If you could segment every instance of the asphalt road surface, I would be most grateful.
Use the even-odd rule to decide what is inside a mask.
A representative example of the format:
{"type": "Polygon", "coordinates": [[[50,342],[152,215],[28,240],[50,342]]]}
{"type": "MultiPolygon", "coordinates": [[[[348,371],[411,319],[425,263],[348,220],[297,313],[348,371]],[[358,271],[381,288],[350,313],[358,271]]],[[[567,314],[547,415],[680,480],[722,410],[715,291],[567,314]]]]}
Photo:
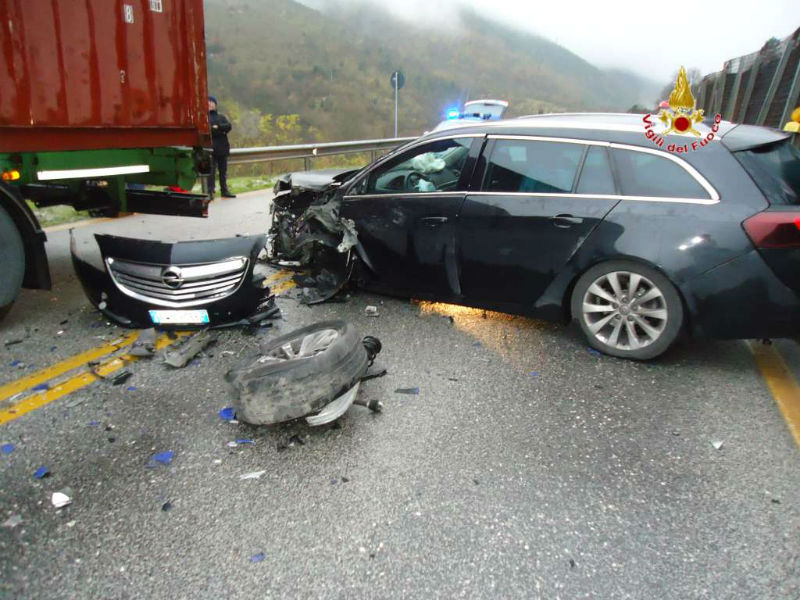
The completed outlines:
{"type": "MultiPolygon", "coordinates": [[[[282,320],[252,336],[240,330],[225,331],[215,347],[181,371],[152,359],[131,363],[132,377],[122,385],[75,382],[86,361],[76,360],[70,391],[24,414],[9,416],[8,408],[36,391],[28,389],[0,402],[7,422],[0,426],[0,597],[11,598],[676,598],[800,598],[800,451],[773,395],[782,388],[762,373],[747,342],[684,341],[659,361],[648,363],[627,362],[591,353],[575,328],[476,310],[354,293],[349,302],[307,307],[296,302],[296,290],[282,284],[282,320]],[[222,376],[242,355],[255,350],[259,339],[331,317],[344,318],[384,343],[377,363],[389,370],[385,377],[363,383],[360,394],[384,402],[381,415],[355,406],[336,424],[313,429],[302,423],[257,428],[223,421],[217,413],[231,402],[222,376]],[[67,487],[73,504],[56,510],[50,496],[67,487]],[[173,451],[170,464],[150,463],[154,453],[173,451]],[[377,305],[380,317],[364,316],[367,305],[377,305]],[[39,480],[32,474],[43,465],[51,474],[39,480]],[[240,475],[265,470],[260,478],[241,480],[240,475]],[[417,387],[419,394],[399,394],[396,389],[417,387]],[[229,447],[237,438],[255,441],[229,447]]],[[[127,332],[110,325],[89,306],[71,269],[67,231],[50,232],[48,250],[55,281],[52,292],[25,291],[0,330],[0,388],[29,385],[41,370],[115,341],[127,332]]],[[[94,231],[170,240],[210,238],[265,230],[269,195],[258,193],[214,204],[210,220],[135,216],[78,228],[80,247],[89,252],[94,231]]],[[[798,344],[786,341],[772,347],[800,377],[798,344]]]]}

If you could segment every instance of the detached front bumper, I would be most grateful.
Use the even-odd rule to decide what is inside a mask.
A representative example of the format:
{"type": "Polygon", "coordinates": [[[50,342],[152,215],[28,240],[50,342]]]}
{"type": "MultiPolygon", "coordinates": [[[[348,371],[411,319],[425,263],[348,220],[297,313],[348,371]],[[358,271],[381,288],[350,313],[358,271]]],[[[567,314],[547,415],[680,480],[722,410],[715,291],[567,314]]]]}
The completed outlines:
{"type": "Polygon", "coordinates": [[[75,236],[70,239],[73,266],[90,301],[109,318],[126,327],[146,328],[155,325],[181,327],[212,327],[235,323],[268,309],[270,294],[266,279],[268,272],[264,264],[259,262],[266,243],[265,234],[224,239],[170,243],[97,234],[95,238],[102,257],[102,269],[79,256],[75,236]]]}

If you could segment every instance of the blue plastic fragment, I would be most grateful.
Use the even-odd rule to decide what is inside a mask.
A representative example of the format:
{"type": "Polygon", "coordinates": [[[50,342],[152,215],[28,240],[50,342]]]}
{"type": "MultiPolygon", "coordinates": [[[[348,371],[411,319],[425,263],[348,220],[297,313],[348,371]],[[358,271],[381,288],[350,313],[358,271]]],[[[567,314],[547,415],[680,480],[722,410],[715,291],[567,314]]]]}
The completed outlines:
{"type": "Polygon", "coordinates": [[[155,466],[155,463],[159,463],[164,465],[168,465],[172,460],[174,456],[174,451],[163,451],[165,452],[160,452],[153,455],[150,460],[149,466],[155,466]]]}
{"type": "Polygon", "coordinates": [[[265,554],[264,552],[260,552],[250,557],[250,562],[253,563],[257,563],[263,561],[265,558],[265,554]]]}
{"type": "Polygon", "coordinates": [[[16,367],[22,364],[22,361],[20,360],[13,360],[10,364],[11,367],[16,367]]]}
{"type": "Polygon", "coordinates": [[[530,376],[535,378],[539,376],[539,372],[537,371],[532,371],[530,374],[530,376]]]}
{"type": "Polygon", "coordinates": [[[473,346],[478,347],[480,347],[482,345],[481,342],[476,341],[476,342],[473,343],[473,346]]]}
{"type": "Polygon", "coordinates": [[[593,348],[589,347],[588,346],[588,351],[591,355],[599,357],[601,356],[601,352],[593,348]]]}
{"type": "Polygon", "coordinates": [[[32,389],[32,391],[46,391],[50,389],[48,383],[44,383],[36,385],[32,389]]]}
{"type": "Polygon", "coordinates": [[[231,407],[225,407],[219,411],[220,418],[226,421],[232,421],[235,417],[235,410],[231,407]]]}
{"type": "Polygon", "coordinates": [[[7,443],[0,446],[0,452],[2,452],[2,454],[9,454],[13,452],[15,448],[14,444],[10,443],[7,443]]]}
{"type": "Polygon", "coordinates": [[[96,427],[101,424],[96,421],[89,421],[89,427],[96,427]]]}
{"type": "Polygon", "coordinates": [[[127,391],[131,392],[136,390],[136,387],[134,386],[129,386],[127,389],[127,391]]]}
{"type": "Polygon", "coordinates": [[[50,472],[48,468],[44,466],[41,466],[40,468],[36,470],[33,476],[37,479],[42,479],[50,474],[50,472]]]}
{"type": "Polygon", "coordinates": [[[238,444],[249,444],[254,445],[255,441],[252,439],[237,439],[236,442],[238,444]]]}
{"type": "Polygon", "coordinates": [[[51,346],[50,349],[51,352],[55,351],[57,348],[57,346],[51,346]]]}

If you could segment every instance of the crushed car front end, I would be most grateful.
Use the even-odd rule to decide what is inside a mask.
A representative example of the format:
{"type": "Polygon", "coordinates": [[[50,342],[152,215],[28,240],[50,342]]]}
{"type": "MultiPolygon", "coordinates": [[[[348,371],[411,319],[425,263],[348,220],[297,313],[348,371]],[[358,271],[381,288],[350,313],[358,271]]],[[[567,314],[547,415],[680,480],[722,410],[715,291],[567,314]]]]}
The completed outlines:
{"type": "Polygon", "coordinates": [[[331,169],[322,171],[293,173],[282,176],[275,185],[275,194],[271,206],[271,227],[269,231],[267,248],[270,259],[280,265],[307,270],[295,278],[301,289],[301,301],[308,304],[320,303],[338,294],[348,282],[353,272],[356,256],[362,254],[354,221],[339,216],[341,200],[338,193],[343,182],[353,176],[357,171],[349,169],[331,169]]]}

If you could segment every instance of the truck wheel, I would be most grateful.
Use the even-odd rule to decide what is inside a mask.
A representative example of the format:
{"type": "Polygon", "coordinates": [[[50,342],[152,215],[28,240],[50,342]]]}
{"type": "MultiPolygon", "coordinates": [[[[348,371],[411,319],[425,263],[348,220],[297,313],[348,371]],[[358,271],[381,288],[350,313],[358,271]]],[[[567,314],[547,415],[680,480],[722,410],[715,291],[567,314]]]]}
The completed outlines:
{"type": "Polygon", "coordinates": [[[22,238],[15,224],[4,208],[0,206],[0,266],[0,316],[0,320],[7,314],[20,291],[23,280],[25,268],[25,252],[22,238]]]}
{"type": "Polygon", "coordinates": [[[293,420],[317,412],[360,380],[368,368],[370,354],[352,324],[341,321],[327,321],[302,328],[264,344],[259,355],[230,370],[225,376],[236,392],[233,402],[237,418],[250,424],[263,425],[293,420]]]}

